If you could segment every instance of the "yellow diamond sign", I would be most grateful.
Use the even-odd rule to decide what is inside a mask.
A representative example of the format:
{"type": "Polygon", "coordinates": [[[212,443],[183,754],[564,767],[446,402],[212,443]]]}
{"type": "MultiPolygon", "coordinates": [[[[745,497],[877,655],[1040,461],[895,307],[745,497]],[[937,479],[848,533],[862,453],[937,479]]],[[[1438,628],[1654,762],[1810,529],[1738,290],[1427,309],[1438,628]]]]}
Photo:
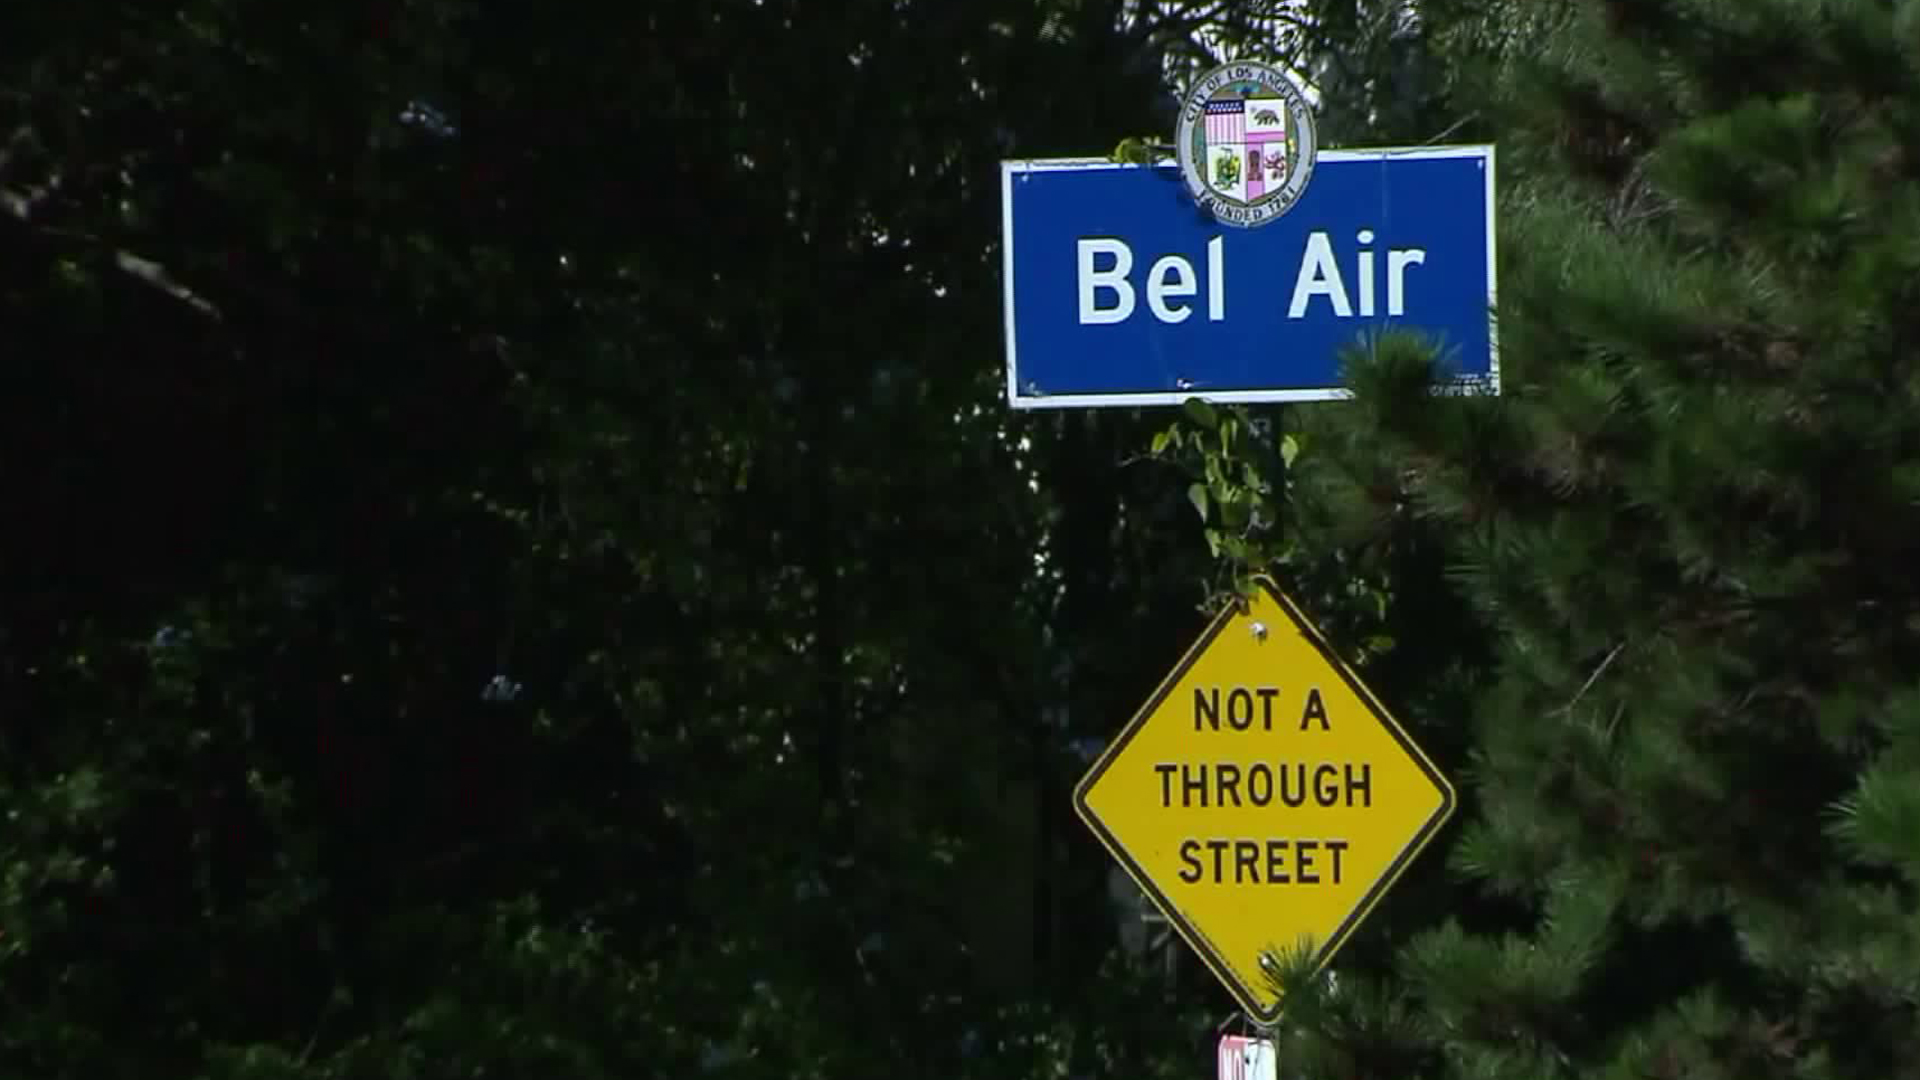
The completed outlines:
{"type": "Polygon", "coordinates": [[[1280,1001],[1260,963],[1263,954],[1307,946],[1318,967],[1330,958],[1454,809],[1453,789],[1287,597],[1263,580],[1248,603],[1224,610],[1080,782],[1074,797],[1079,814],[1252,1016],[1266,1023],[1278,1017],[1280,1001]]]}

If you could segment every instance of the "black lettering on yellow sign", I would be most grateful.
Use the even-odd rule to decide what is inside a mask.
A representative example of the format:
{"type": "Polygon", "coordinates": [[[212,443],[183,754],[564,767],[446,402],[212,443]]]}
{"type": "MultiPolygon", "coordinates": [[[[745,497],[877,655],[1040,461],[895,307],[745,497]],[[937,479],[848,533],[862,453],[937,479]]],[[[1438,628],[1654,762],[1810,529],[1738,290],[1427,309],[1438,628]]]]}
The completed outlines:
{"type": "Polygon", "coordinates": [[[1371,808],[1371,769],[1369,763],[1253,762],[1249,763],[1157,763],[1153,767],[1160,780],[1163,808],[1265,807],[1274,803],[1295,808],[1311,803],[1319,807],[1371,808]]]}
{"type": "MultiPolygon", "coordinates": [[[[1267,807],[1371,808],[1371,765],[1367,762],[1258,761],[1160,762],[1153,766],[1160,782],[1161,804],[1164,809],[1267,807]]],[[[1181,842],[1179,878],[1185,883],[1302,885],[1341,884],[1349,841],[1329,838],[1192,838],[1181,842]]],[[[1273,686],[1211,686],[1192,690],[1194,731],[1273,732],[1275,702],[1281,690],[1273,686]]],[[[1331,731],[1330,718],[1318,687],[1309,687],[1305,694],[1297,730],[1331,731]]]]}
{"type": "MultiPolygon", "coordinates": [[[[1223,699],[1221,686],[1193,688],[1193,722],[1195,731],[1221,731],[1223,719],[1226,727],[1234,731],[1260,730],[1272,732],[1274,702],[1280,691],[1278,687],[1266,686],[1227,688],[1223,699]]],[[[1319,690],[1315,687],[1308,689],[1297,730],[1307,730],[1310,723],[1317,722],[1320,731],[1330,731],[1330,721],[1319,690]]]]}
{"type": "Polygon", "coordinates": [[[1204,880],[1214,884],[1341,884],[1344,856],[1350,843],[1339,839],[1257,839],[1189,838],[1180,845],[1181,868],[1179,878],[1190,885],[1204,880]]]}
{"type": "Polygon", "coordinates": [[[1306,731],[1310,720],[1318,720],[1321,731],[1330,731],[1327,714],[1319,691],[1317,687],[1310,688],[1298,729],[1306,731]]]}
{"type": "MultiPolygon", "coordinates": [[[[1278,687],[1233,687],[1227,692],[1225,700],[1225,719],[1228,727],[1236,731],[1247,731],[1255,725],[1255,697],[1259,699],[1258,709],[1260,730],[1269,731],[1273,730],[1273,702],[1279,691],[1278,687]]],[[[1195,687],[1193,700],[1194,730],[1201,731],[1203,723],[1215,731],[1221,730],[1222,712],[1221,687],[1195,687]]]]}

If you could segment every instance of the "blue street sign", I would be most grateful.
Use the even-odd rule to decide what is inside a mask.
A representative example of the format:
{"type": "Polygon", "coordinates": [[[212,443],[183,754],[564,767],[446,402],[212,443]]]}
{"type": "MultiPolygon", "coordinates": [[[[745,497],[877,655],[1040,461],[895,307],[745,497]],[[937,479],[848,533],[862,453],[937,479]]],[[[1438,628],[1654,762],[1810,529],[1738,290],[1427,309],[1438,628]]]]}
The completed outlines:
{"type": "Polygon", "coordinates": [[[1492,315],[1495,275],[1493,147],[1455,147],[1320,151],[1307,189],[1283,217],[1253,228],[1230,227],[1208,219],[1185,192],[1179,168],[1080,160],[1003,162],[1003,245],[1009,400],[1014,407],[1165,405],[1199,396],[1218,401],[1305,401],[1345,397],[1339,369],[1341,350],[1386,327],[1420,331],[1436,341],[1458,392],[1498,393],[1498,366],[1492,315]]]}

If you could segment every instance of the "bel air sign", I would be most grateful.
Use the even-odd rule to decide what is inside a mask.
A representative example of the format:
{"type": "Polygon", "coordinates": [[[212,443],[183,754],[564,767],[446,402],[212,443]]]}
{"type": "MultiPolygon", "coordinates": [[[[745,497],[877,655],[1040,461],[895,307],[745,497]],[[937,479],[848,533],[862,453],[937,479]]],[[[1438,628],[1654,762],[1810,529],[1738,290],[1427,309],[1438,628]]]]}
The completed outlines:
{"type": "Polygon", "coordinates": [[[1179,168],[1080,160],[1008,161],[1002,165],[1003,242],[1009,402],[1016,407],[1166,405],[1197,396],[1219,401],[1302,401],[1343,397],[1341,353],[1383,329],[1419,331],[1434,343],[1456,392],[1498,392],[1498,372],[1492,312],[1495,276],[1493,150],[1492,146],[1318,151],[1310,181],[1284,213],[1251,229],[1222,221],[1189,194],[1179,168]]]}

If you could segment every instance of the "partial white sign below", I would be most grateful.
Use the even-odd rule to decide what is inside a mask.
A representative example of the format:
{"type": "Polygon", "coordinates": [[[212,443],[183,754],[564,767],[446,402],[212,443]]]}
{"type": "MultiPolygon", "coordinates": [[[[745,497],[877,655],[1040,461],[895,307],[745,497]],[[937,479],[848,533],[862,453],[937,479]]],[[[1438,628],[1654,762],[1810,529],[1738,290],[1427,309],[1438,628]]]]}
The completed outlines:
{"type": "Polygon", "coordinates": [[[1227,1035],[1220,1040],[1218,1051],[1218,1080],[1278,1080],[1275,1047],[1270,1040],[1250,1036],[1227,1035]]]}

